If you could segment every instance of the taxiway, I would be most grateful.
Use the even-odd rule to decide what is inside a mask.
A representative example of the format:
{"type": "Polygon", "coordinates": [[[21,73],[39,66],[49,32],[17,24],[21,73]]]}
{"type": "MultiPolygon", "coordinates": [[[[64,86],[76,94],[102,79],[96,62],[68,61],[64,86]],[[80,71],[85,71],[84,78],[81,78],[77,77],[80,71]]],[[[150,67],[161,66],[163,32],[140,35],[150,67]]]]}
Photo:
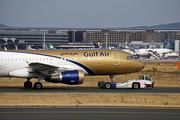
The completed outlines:
{"type": "Polygon", "coordinates": [[[30,89],[26,89],[23,87],[0,87],[0,93],[45,93],[49,92],[47,93],[56,92],[68,92],[87,93],[89,92],[94,93],[179,93],[180,89],[180,87],[156,87],[152,88],[138,89],[103,89],[96,87],[78,87],[71,86],[67,87],[43,87],[43,89],[39,90],[35,90],[34,88],[30,89]]]}
{"type": "Polygon", "coordinates": [[[153,120],[157,120],[161,119],[166,120],[179,120],[180,116],[180,108],[156,108],[136,107],[53,107],[4,107],[0,107],[0,119],[3,120],[10,120],[14,119],[23,120],[30,120],[34,119],[43,120],[113,120],[117,119],[120,120],[120,119],[124,120],[137,119],[142,120],[140,119],[153,120]]]}

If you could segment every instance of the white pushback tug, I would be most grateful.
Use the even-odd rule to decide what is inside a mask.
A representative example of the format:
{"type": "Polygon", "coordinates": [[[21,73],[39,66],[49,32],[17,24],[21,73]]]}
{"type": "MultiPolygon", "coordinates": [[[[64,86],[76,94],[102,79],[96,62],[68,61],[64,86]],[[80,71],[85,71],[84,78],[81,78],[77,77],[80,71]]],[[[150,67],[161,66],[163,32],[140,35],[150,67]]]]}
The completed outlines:
{"type": "Polygon", "coordinates": [[[117,83],[113,82],[112,83],[108,82],[98,82],[98,87],[103,88],[108,88],[106,89],[115,88],[131,88],[136,89],[150,87],[154,87],[154,83],[149,75],[140,75],[138,79],[129,80],[117,83]]]}

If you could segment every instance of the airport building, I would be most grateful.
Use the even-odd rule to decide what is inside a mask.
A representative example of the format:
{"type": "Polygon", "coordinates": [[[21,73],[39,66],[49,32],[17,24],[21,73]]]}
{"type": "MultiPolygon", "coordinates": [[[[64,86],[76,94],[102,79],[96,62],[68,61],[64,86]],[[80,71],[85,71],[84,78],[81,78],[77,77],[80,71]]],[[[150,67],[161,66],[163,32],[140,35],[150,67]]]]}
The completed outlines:
{"type": "MultiPolygon", "coordinates": [[[[89,46],[90,47],[92,47],[94,42],[96,42],[100,39],[104,46],[105,45],[107,41],[108,46],[117,46],[117,48],[124,48],[121,46],[127,46],[123,44],[126,44],[138,47],[138,48],[141,46],[145,46],[145,48],[152,47],[158,47],[162,48],[162,44],[164,43],[164,47],[168,40],[171,38],[174,40],[180,40],[180,31],[176,30],[177,31],[167,30],[112,30],[108,29],[98,30],[74,30],[76,29],[70,30],[59,30],[59,28],[25,28],[7,28],[5,29],[0,29],[0,49],[4,48],[4,46],[8,47],[11,49],[15,49],[15,45],[18,49],[26,49],[26,45],[31,45],[32,48],[37,49],[43,49],[42,45],[45,43],[51,43],[56,47],[60,49],[63,44],[66,48],[68,46],[65,46],[70,44],[68,43],[75,43],[77,47],[82,48],[80,47],[84,44],[85,48],[89,46]]],[[[72,46],[73,48],[73,44],[71,44],[72,46]]]]}
{"type": "Polygon", "coordinates": [[[89,42],[91,43],[96,42],[99,40],[101,40],[101,42],[114,43],[118,42],[123,43],[129,43],[132,41],[152,42],[164,42],[164,40],[168,40],[171,38],[176,39],[180,39],[180,32],[170,31],[163,31],[163,32],[151,30],[141,31],[114,31],[106,30],[102,30],[100,31],[70,31],[68,32],[69,36],[69,42],[75,43],[82,42],[89,42]]]}
{"type": "Polygon", "coordinates": [[[27,45],[31,45],[32,48],[37,49],[42,49],[43,47],[44,42],[45,40],[45,44],[50,43],[51,43],[55,46],[68,44],[69,37],[68,34],[60,32],[61,31],[51,31],[43,30],[45,31],[35,30],[1,30],[0,33],[0,47],[3,48],[5,46],[9,48],[10,49],[15,49],[14,46],[18,47],[18,49],[26,49],[26,48],[27,45]]]}

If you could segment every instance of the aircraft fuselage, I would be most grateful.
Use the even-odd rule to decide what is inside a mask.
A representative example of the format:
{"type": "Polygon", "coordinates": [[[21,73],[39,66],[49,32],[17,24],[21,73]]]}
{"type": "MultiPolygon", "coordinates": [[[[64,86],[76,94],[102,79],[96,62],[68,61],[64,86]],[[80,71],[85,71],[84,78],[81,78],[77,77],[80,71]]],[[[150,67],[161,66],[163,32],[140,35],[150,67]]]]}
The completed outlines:
{"type": "Polygon", "coordinates": [[[128,59],[128,56],[132,56],[129,54],[121,51],[115,50],[103,50],[98,50],[48,50],[26,51],[1,51],[0,54],[1,58],[0,59],[0,76],[5,77],[11,77],[9,73],[13,71],[21,69],[25,69],[26,71],[30,71],[29,64],[32,63],[38,63],[45,64],[56,67],[63,71],[73,69],[78,70],[82,70],[85,74],[86,75],[112,75],[123,74],[127,73],[136,72],[142,69],[143,69],[144,65],[139,61],[134,59],[128,59]]]}

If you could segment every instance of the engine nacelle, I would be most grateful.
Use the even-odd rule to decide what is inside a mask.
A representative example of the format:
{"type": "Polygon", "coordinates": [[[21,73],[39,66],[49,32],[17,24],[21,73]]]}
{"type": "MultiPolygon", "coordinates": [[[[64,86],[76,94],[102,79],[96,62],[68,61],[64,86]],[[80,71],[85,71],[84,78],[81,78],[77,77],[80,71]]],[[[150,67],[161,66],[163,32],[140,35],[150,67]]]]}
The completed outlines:
{"type": "Polygon", "coordinates": [[[45,81],[49,82],[58,83],[70,84],[73,85],[78,84],[82,84],[84,81],[84,72],[80,70],[73,70],[71,71],[58,71],[58,73],[54,75],[53,75],[50,77],[45,78],[45,81]]]}

